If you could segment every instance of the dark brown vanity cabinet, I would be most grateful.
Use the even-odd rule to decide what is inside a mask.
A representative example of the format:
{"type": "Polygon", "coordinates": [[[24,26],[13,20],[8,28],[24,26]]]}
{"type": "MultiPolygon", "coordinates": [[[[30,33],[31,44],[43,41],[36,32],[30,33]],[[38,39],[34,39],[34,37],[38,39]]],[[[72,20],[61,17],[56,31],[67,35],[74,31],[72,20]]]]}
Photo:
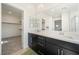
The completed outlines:
{"type": "Polygon", "coordinates": [[[29,38],[28,43],[29,47],[36,51],[37,49],[38,51],[37,46],[38,48],[37,43],[37,35],[36,35],[29,33],[28,36],[28,40],[29,38]]]}
{"type": "Polygon", "coordinates": [[[44,55],[79,55],[79,45],[77,44],[72,43],[64,41],[63,41],[53,38],[46,37],[35,34],[29,33],[28,36],[29,36],[28,39],[29,37],[28,42],[29,47],[33,49],[33,50],[39,54],[44,55]]]}
{"type": "Polygon", "coordinates": [[[45,53],[45,37],[40,36],[33,34],[29,33],[28,36],[28,43],[29,47],[33,49],[33,50],[39,54],[44,55],[45,53]]]}

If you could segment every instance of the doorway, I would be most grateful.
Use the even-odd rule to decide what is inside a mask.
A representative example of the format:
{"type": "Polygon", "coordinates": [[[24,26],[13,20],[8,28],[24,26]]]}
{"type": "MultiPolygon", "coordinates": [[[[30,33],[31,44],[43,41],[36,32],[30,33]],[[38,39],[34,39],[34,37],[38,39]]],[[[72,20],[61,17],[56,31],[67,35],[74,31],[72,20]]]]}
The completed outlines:
{"type": "Polygon", "coordinates": [[[23,11],[19,9],[14,7],[7,4],[2,3],[1,5],[2,9],[1,7],[2,11],[2,55],[10,55],[17,52],[18,51],[22,49],[22,19],[23,11]]]}

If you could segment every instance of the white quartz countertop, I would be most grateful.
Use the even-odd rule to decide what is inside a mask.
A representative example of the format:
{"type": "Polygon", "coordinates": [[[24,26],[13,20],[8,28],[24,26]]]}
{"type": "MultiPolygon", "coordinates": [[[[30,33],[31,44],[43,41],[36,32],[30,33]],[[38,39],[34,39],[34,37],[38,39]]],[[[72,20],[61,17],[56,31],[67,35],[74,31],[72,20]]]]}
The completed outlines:
{"type": "Polygon", "coordinates": [[[52,32],[48,32],[45,31],[41,32],[28,32],[31,33],[43,36],[51,38],[55,38],[55,39],[64,41],[73,43],[78,44],[79,44],[79,39],[78,39],[72,37],[61,35],[57,34],[59,33],[52,32]]]}

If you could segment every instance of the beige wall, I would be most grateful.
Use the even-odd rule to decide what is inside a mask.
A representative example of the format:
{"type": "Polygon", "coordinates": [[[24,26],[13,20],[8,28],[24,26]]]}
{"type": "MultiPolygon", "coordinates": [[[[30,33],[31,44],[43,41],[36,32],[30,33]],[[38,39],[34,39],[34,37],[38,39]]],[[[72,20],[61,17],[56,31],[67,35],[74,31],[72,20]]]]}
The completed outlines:
{"type": "MultiPolygon", "coordinates": [[[[20,25],[14,24],[8,24],[2,23],[2,38],[5,38],[17,36],[21,35],[20,25]]],[[[15,23],[21,24],[20,23],[20,19],[18,17],[11,14],[12,15],[6,14],[4,13],[2,16],[2,22],[15,23]]]]}
{"type": "Polygon", "coordinates": [[[23,30],[22,33],[22,38],[23,48],[27,48],[28,46],[28,38],[29,26],[29,17],[34,15],[34,11],[35,12],[32,5],[28,4],[30,5],[23,3],[24,4],[20,3],[19,4],[17,3],[13,3],[8,5],[11,5],[22,10],[23,10],[24,13],[23,14],[22,26],[23,30]]]}
{"type": "Polygon", "coordinates": [[[1,2],[0,4],[0,55],[1,53],[1,2]]]}

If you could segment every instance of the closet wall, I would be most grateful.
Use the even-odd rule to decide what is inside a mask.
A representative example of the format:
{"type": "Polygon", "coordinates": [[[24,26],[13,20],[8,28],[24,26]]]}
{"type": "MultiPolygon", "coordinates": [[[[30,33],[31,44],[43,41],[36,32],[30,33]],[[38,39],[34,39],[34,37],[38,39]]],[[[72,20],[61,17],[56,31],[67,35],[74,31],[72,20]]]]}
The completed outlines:
{"type": "Polygon", "coordinates": [[[10,37],[19,36],[21,35],[21,20],[20,16],[17,16],[17,13],[12,13],[15,11],[10,11],[5,7],[3,5],[2,10],[2,38],[6,38],[10,37]]]}
{"type": "Polygon", "coordinates": [[[13,15],[3,14],[3,15],[2,19],[3,17],[2,22],[2,38],[13,37],[13,36],[17,36],[21,35],[20,26],[19,21],[20,23],[20,19],[13,15]]]}
{"type": "MultiPolygon", "coordinates": [[[[1,2],[0,4],[0,44],[1,42],[1,2]]],[[[0,56],[1,54],[1,43],[0,45],[0,56]]]]}

